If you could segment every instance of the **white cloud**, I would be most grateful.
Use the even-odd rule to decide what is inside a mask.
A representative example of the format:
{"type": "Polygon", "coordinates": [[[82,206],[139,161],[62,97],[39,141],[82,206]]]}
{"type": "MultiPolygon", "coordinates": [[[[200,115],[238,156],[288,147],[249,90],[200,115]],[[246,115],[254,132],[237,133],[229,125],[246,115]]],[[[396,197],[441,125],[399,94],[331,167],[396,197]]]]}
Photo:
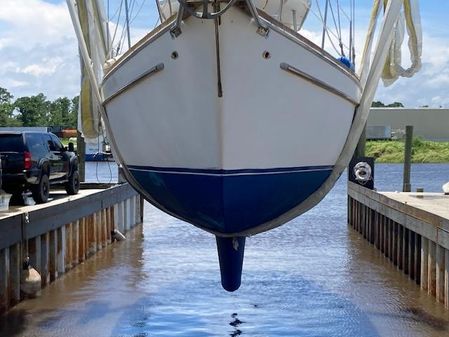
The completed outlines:
{"type": "Polygon", "coordinates": [[[77,43],[65,1],[55,4],[39,0],[1,0],[0,21],[0,86],[7,88],[16,97],[34,95],[41,92],[51,99],[61,96],[74,97],[79,90],[79,63],[77,55],[77,43]]]}
{"type": "MultiPolygon", "coordinates": [[[[34,95],[41,92],[51,99],[61,96],[73,97],[79,90],[79,65],[77,41],[72,27],[65,1],[62,0],[56,4],[40,0],[1,0],[0,19],[0,86],[9,89],[16,97],[24,95],[34,95]]],[[[435,23],[431,20],[423,20],[423,65],[421,70],[413,79],[401,79],[388,88],[379,87],[376,99],[388,103],[399,101],[411,107],[420,105],[443,106],[449,107],[449,99],[446,91],[449,86],[449,37],[433,30],[436,24],[425,26],[426,22],[435,23]]],[[[358,13],[357,33],[355,37],[358,54],[356,60],[360,61],[360,52],[363,48],[364,38],[369,11],[358,13]]],[[[305,26],[304,35],[316,43],[321,44],[321,30],[316,26],[305,26]]],[[[133,29],[131,33],[133,42],[145,35],[147,29],[133,29]]],[[[404,53],[404,64],[409,64],[407,53],[404,53]]],[[[153,19],[146,18],[144,22],[153,23],[153,19]]],[[[119,37],[122,30],[121,25],[118,29],[119,37]]],[[[334,54],[333,50],[328,46],[328,50],[334,54]]],[[[342,34],[347,35],[347,31],[343,30],[342,34]]]]}
{"type": "Polygon", "coordinates": [[[18,73],[19,72],[32,75],[36,77],[42,76],[46,76],[55,74],[59,67],[64,64],[64,60],[60,57],[56,57],[54,58],[44,58],[40,64],[32,64],[28,65],[21,69],[18,69],[18,73]]]}

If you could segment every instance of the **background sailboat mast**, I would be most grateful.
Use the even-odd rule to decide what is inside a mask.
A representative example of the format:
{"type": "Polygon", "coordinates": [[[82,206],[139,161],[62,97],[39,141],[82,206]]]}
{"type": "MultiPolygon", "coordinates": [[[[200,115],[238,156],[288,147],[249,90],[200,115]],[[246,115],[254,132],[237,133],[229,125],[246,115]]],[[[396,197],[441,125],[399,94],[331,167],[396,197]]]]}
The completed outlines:
{"type": "Polygon", "coordinates": [[[125,6],[126,24],[127,34],[128,44],[128,48],[131,48],[130,30],[129,23],[129,13],[128,0],[125,0],[125,6]]]}
{"type": "Polygon", "coordinates": [[[326,32],[327,26],[327,19],[329,4],[329,0],[326,0],[325,8],[324,19],[323,28],[322,39],[322,43],[321,48],[324,49],[325,41],[326,32]]]}

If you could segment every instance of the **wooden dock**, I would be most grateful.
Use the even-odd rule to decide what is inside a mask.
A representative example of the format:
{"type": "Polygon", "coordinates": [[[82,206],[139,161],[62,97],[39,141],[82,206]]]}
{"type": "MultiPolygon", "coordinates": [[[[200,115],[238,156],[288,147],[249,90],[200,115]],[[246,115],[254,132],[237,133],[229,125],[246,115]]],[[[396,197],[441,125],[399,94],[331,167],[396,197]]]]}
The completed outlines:
{"type": "Polygon", "coordinates": [[[32,206],[14,207],[5,212],[0,212],[0,314],[18,303],[24,296],[20,290],[22,263],[24,259],[28,254],[32,266],[41,274],[43,288],[50,283],[112,242],[111,232],[116,229],[124,233],[143,221],[143,199],[126,183],[106,188],[100,185],[90,185],[88,189],[81,189],[78,195],[68,196],[62,191],[52,191],[50,196],[53,200],[45,204],[32,206]]]}
{"type": "Polygon", "coordinates": [[[449,196],[439,193],[420,193],[378,192],[370,190],[356,184],[348,182],[348,224],[360,233],[367,240],[383,253],[392,263],[425,291],[449,308],[449,196]]]}

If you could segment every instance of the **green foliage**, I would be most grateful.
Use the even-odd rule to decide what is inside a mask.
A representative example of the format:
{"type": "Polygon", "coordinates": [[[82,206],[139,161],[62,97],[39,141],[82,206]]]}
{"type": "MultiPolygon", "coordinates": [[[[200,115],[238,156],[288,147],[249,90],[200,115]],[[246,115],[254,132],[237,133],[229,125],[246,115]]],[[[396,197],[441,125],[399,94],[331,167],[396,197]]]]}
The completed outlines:
{"type": "Polygon", "coordinates": [[[387,105],[380,101],[373,101],[371,105],[371,107],[404,107],[404,106],[401,102],[397,102],[391,103],[387,105]]]}
{"type": "Polygon", "coordinates": [[[385,107],[384,103],[383,103],[380,101],[373,101],[371,105],[371,107],[385,107]]]}
{"type": "Polygon", "coordinates": [[[388,104],[387,107],[404,107],[404,105],[400,102],[393,102],[395,103],[388,104]]]}
{"type": "Polygon", "coordinates": [[[0,88],[0,126],[16,126],[20,123],[14,119],[13,114],[14,108],[12,103],[13,95],[9,93],[6,89],[2,88],[0,88]]]}
{"type": "Polygon", "coordinates": [[[50,102],[46,100],[46,96],[41,93],[37,95],[29,97],[21,97],[16,100],[14,104],[19,113],[18,119],[22,122],[22,125],[26,127],[37,126],[41,126],[46,125],[47,118],[49,113],[50,102]]]}
{"type": "Polygon", "coordinates": [[[64,97],[60,97],[53,101],[49,101],[43,93],[29,97],[21,97],[13,101],[13,95],[8,92],[8,90],[0,87],[0,126],[60,126],[64,128],[77,128],[78,105],[79,97],[77,96],[71,99],[64,97]]]}
{"type": "MultiPolygon", "coordinates": [[[[412,156],[412,163],[444,163],[449,162],[449,142],[436,142],[424,140],[418,137],[413,139],[412,156]]],[[[367,141],[366,146],[366,155],[376,158],[376,162],[385,163],[402,163],[404,158],[404,141],[367,141]]]]}

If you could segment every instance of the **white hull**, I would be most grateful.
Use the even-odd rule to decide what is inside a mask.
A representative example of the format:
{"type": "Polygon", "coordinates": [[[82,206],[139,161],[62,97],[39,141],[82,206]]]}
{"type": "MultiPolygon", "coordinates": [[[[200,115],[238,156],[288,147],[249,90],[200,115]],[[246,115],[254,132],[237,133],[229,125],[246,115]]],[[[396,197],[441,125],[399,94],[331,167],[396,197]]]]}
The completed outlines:
{"type": "MultiPolygon", "coordinates": [[[[106,76],[103,84],[104,104],[112,139],[123,163],[136,169],[180,173],[182,170],[206,170],[203,174],[227,172],[252,174],[254,170],[276,170],[269,172],[277,174],[286,170],[331,170],[338,160],[346,141],[361,94],[360,84],[351,72],[307,41],[266,21],[270,30],[267,37],[259,35],[252,18],[234,6],[222,16],[219,28],[219,72],[217,66],[217,54],[214,21],[189,18],[182,22],[182,34],[175,38],[170,35],[169,24],[157,34],[149,36],[118,62],[106,76]],[[141,76],[155,66],[158,70],[146,76],[141,76]],[[221,80],[222,94],[219,98],[219,76],[221,80]],[[177,52],[177,58],[173,58],[173,52],[177,52]]],[[[245,228],[244,233],[254,233],[267,228],[267,223],[260,223],[252,229],[245,228]]],[[[285,220],[274,219],[269,226],[278,225],[285,220]]],[[[234,231],[223,229],[226,234],[234,231]]]]}
{"type": "Polygon", "coordinates": [[[334,93],[325,90],[280,68],[281,63],[286,63],[343,92],[357,103],[360,98],[360,90],[356,81],[344,71],[300,45],[273,30],[266,39],[257,34],[254,25],[249,24],[250,18],[236,9],[232,9],[222,17],[223,22],[220,28],[221,69],[223,97],[217,96],[217,72],[213,20],[187,20],[182,27],[183,34],[173,40],[168,30],[159,37],[120,64],[105,81],[103,88],[106,100],[149,69],[163,63],[164,69],[111,100],[106,106],[109,120],[119,150],[127,164],[148,166],[233,169],[333,165],[339,156],[347,136],[354,113],[355,105],[334,93]],[[170,57],[174,50],[180,55],[176,60],[170,57]],[[262,55],[267,50],[272,57],[264,59],[262,55]],[[146,135],[142,142],[131,136],[139,137],[146,135]]]}

